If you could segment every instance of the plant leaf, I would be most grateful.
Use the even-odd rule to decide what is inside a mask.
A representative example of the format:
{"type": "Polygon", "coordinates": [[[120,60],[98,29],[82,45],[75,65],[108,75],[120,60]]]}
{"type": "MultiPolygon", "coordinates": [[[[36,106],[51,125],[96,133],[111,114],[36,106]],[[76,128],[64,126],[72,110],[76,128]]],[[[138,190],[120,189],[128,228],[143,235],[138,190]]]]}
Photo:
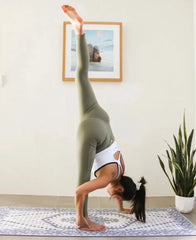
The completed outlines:
{"type": "Polygon", "coordinates": [[[177,194],[177,189],[176,191],[175,187],[172,182],[170,178],[165,169],[164,163],[163,162],[159,156],[158,154],[158,156],[159,162],[163,171],[167,177],[169,181],[169,182],[173,189],[176,194],[177,194]]]}
{"type": "Polygon", "coordinates": [[[195,181],[193,183],[193,185],[192,185],[190,190],[187,196],[190,197],[192,197],[194,194],[194,189],[196,185],[196,178],[195,181]]]}
{"type": "Polygon", "coordinates": [[[178,170],[183,179],[185,178],[184,174],[181,168],[178,163],[174,162],[175,161],[170,160],[174,166],[176,170],[178,170]]]}
{"type": "Polygon", "coordinates": [[[185,143],[186,146],[187,143],[187,139],[186,126],[185,113],[184,111],[183,120],[183,131],[185,143]]]}
{"type": "Polygon", "coordinates": [[[188,138],[187,147],[187,152],[189,159],[190,157],[190,153],[192,142],[194,132],[194,128],[191,132],[191,133],[188,138]]]}
{"type": "Polygon", "coordinates": [[[182,135],[181,126],[179,127],[178,138],[178,144],[181,150],[184,148],[183,140],[182,139],[182,135]]]}

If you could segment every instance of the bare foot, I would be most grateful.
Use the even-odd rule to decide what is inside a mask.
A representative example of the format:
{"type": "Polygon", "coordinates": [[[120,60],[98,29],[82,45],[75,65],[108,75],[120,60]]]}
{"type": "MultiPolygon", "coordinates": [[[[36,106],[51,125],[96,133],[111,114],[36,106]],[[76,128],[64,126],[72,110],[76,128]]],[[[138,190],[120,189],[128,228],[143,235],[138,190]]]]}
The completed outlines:
{"type": "Polygon", "coordinates": [[[83,219],[77,220],[77,225],[78,229],[83,230],[87,230],[88,231],[90,227],[88,223],[85,218],[81,218],[83,219]]]}
{"type": "Polygon", "coordinates": [[[88,231],[101,231],[105,230],[105,226],[91,221],[88,217],[87,217],[80,219],[80,221],[78,223],[78,229],[88,231]]]}
{"type": "Polygon", "coordinates": [[[89,219],[89,217],[85,217],[85,218],[89,225],[92,229],[97,229],[93,231],[102,231],[106,229],[106,227],[105,226],[94,222],[89,219]]]}
{"type": "Polygon", "coordinates": [[[63,5],[62,8],[64,12],[72,24],[76,34],[78,35],[82,35],[83,33],[82,27],[83,25],[83,20],[78,14],[74,8],[68,5],[63,5]]]}

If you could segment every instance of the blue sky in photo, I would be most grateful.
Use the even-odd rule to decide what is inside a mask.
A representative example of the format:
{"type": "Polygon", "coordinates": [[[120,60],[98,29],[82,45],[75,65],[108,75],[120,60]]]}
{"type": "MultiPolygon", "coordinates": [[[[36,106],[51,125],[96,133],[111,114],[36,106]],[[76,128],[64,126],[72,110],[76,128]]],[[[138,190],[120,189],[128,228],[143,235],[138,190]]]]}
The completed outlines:
{"type": "MultiPolygon", "coordinates": [[[[114,31],[112,30],[84,30],[85,35],[87,43],[87,44],[91,44],[93,47],[97,46],[99,50],[99,53],[101,57],[101,61],[99,62],[90,62],[89,67],[89,71],[106,72],[113,72],[114,70],[114,31]]],[[[71,54],[72,52],[71,61],[71,71],[75,71],[77,63],[76,54],[76,43],[75,34],[73,30],[72,29],[71,36],[71,54]]]]}
{"type": "MultiPolygon", "coordinates": [[[[113,30],[84,30],[86,37],[87,44],[92,44],[94,47],[95,45],[99,47],[100,51],[113,51],[114,43],[114,34],[113,30]]],[[[73,30],[72,31],[72,50],[74,50],[76,49],[75,34],[73,30]]]]}

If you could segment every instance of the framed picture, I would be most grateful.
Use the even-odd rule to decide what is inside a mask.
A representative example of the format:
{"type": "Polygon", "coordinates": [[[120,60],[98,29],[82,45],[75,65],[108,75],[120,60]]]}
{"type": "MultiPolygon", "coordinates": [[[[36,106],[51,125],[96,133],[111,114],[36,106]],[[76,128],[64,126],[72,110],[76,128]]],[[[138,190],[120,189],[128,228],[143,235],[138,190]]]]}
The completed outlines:
{"type": "MultiPolygon", "coordinates": [[[[89,57],[89,79],[92,81],[122,81],[122,23],[118,22],[84,22],[83,29],[86,39],[88,47],[89,57]]],[[[74,31],[70,22],[64,22],[63,43],[63,68],[62,81],[74,81],[77,61],[76,60],[76,44],[75,35],[74,31]]]]}

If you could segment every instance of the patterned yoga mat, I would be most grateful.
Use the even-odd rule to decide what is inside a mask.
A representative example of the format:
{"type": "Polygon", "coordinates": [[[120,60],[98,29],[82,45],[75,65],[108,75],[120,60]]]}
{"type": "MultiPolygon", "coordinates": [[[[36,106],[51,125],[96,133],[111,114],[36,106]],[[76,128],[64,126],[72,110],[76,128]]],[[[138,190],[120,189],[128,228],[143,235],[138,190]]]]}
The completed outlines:
{"type": "Polygon", "coordinates": [[[76,213],[75,209],[49,208],[4,207],[0,207],[0,235],[11,235],[46,236],[165,236],[196,235],[196,226],[181,214],[174,208],[148,209],[146,210],[147,220],[145,224],[137,221],[134,215],[120,214],[117,209],[89,209],[89,216],[92,220],[104,224],[107,230],[99,232],[83,231],[77,229],[76,224],[76,213]]]}

